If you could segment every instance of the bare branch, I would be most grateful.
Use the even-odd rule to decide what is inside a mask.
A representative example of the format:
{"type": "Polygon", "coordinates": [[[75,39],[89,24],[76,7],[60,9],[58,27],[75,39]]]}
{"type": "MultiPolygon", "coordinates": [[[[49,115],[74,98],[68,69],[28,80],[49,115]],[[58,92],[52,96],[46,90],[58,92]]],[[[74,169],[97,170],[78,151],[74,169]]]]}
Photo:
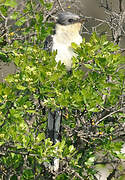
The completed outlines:
{"type": "Polygon", "coordinates": [[[118,112],[125,110],[125,107],[119,109],[115,111],[114,111],[107,115],[102,118],[95,123],[96,126],[105,119],[109,117],[118,112]]]}
{"type": "Polygon", "coordinates": [[[5,21],[6,18],[2,13],[0,10],[0,15],[5,21]]]}
{"type": "Polygon", "coordinates": [[[64,10],[60,1],[61,0],[57,0],[58,3],[60,8],[61,8],[62,11],[64,11],[64,10]]]}
{"type": "Polygon", "coordinates": [[[123,9],[122,4],[122,0],[119,0],[119,9],[121,13],[123,9]]]}

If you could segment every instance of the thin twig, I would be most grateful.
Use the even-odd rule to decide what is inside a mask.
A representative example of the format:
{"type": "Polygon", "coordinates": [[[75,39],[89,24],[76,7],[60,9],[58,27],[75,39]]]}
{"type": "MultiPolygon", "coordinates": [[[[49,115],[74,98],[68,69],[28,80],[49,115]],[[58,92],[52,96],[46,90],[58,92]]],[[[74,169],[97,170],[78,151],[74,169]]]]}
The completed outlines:
{"type": "Polygon", "coordinates": [[[109,117],[114,114],[120,111],[123,111],[125,108],[125,107],[124,107],[120,109],[112,112],[99,120],[94,124],[97,125],[101,122],[108,117],[109,117]]]}
{"type": "Polygon", "coordinates": [[[0,15],[5,21],[6,18],[1,12],[0,10],[0,15]]]}
{"type": "Polygon", "coordinates": [[[122,0],[119,0],[119,9],[121,13],[123,8],[122,5],[122,0]]]}
{"type": "Polygon", "coordinates": [[[60,1],[61,0],[57,0],[58,3],[62,11],[64,11],[64,10],[60,1]]]}
{"type": "Polygon", "coordinates": [[[57,19],[55,18],[57,17],[53,16],[52,15],[56,9],[56,3],[54,3],[52,8],[51,11],[48,12],[48,13],[44,18],[43,22],[45,22],[48,18],[49,17],[51,16],[55,21],[57,19]]]}

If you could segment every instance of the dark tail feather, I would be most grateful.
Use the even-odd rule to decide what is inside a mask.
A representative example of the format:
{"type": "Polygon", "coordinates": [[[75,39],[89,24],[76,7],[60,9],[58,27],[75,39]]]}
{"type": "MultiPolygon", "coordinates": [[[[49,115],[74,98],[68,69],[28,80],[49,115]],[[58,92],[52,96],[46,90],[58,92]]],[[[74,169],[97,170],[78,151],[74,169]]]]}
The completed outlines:
{"type": "MultiPolygon", "coordinates": [[[[60,132],[61,134],[60,130],[61,132],[61,126],[62,114],[61,110],[57,110],[53,112],[50,110],[48,112],[48,138],[52,139],[50,140],[54,142],[52,143],[55,144],[60,141],[60,136],[61,138],[60,132]]],[[[57,158],[55,158],[53,163],[54,163],[53,169],[57,172],[59,169],[59,159],[57,158]]]]}

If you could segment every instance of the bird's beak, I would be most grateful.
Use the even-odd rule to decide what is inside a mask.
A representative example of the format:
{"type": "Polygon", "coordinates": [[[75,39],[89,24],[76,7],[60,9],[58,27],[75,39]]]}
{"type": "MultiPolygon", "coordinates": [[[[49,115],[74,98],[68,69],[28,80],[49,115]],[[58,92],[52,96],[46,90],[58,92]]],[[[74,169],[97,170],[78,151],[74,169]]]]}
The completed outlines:
{"type": "Polygon", "coordinates": [[[80,16],[79,21],[80,23],[84,23],[86,20],[85,16],[80,16]]]}

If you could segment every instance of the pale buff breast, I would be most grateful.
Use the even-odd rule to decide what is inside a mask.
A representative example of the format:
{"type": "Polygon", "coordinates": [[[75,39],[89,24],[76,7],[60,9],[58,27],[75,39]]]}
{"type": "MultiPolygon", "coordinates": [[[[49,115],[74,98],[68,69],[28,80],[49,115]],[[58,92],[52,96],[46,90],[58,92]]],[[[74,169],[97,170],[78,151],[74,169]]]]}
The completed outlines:
{"type": "Polygon", "coordinates": [[[53,37],[53,46],[52,51],[57,50],[56,61],[58,62],[60,61],[65,64],[66,68],[69,70],[71,69],[72,63],[72,57],[77,55],[73,52],[72,46],[71,48],[71,43],[73,42],[79,45],[82,41],[82,38],[79,33],[81,25],[80,23],[76,23],[76,24],[65,26],[59,25],[59,23],[56,27],[56,33],[53,37]]]}

